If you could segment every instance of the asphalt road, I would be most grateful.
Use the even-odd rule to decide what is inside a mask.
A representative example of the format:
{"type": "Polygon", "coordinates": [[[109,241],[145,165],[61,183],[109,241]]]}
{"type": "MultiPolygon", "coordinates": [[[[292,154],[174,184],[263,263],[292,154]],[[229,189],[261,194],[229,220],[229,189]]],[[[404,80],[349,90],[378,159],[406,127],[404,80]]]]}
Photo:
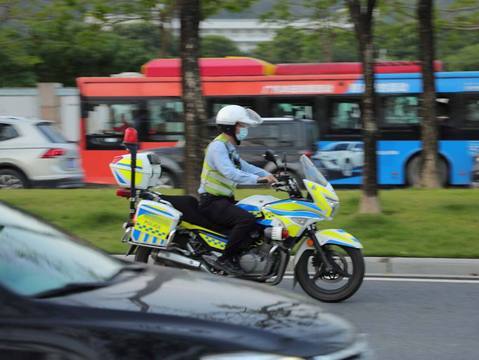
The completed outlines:
{"type": "MultiPolygon", "coordinates": [[[[330,312],[339,315],[353,323],[360,331],[367,334],[376,359],[395,360],[413,359],[418,360],[446,360],[479,359],[479,280],[388,279],[371,278],[365,280],[362,286],[354,296],[344,302],[334,304],[322,303],[321,306],[330,312]]],[[[284,279],[280,287],[287,290],[292,289],[292,279],[284,279]]],[[[304,293],[298,284],[294,292],[304,293]]]]}

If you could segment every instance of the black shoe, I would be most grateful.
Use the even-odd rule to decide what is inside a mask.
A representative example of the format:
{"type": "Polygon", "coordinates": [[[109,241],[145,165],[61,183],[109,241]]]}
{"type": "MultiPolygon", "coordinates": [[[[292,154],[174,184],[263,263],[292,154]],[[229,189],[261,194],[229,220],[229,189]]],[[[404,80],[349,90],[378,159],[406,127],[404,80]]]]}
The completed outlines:
{"type": "Polygon", "coordinates": [[[222,256],[218,258],[215,265],[220,269],[231,275],[238,275],[243,274],[243,271],[237,262],[236,262],[231,258],[228,257],[226,258],[222,256]]]}

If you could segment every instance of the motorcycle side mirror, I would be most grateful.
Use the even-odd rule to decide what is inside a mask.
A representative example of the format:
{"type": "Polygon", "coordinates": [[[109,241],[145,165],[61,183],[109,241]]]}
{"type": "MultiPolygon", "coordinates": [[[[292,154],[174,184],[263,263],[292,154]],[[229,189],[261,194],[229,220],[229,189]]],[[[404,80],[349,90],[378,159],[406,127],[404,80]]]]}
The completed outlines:
{"type": "Polygon", "coordinates": [[[273,162],[278,167],[276,157],[272,151],[267,149],[264,155],[265,160],[273,162]]]}

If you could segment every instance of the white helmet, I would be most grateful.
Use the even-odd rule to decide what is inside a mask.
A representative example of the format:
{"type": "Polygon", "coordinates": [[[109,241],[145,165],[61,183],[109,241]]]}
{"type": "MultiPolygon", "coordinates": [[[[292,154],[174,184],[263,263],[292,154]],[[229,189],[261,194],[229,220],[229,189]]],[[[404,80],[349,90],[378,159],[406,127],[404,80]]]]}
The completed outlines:
{"type": "Polygon", "coordinates": [[[227,105],[219,110],[216,116],[216,125],[236,125],[237,123],[241,123],[250,126],[255,127],[263,122],[262,118],[254,111],[250,109],[237,105],[227,105]]]}

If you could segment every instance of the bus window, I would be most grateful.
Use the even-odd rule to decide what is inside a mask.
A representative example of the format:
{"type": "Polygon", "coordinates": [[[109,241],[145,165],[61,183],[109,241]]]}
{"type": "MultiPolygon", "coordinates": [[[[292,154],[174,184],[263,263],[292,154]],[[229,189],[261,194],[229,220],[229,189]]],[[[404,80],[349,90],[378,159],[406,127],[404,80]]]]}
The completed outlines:
{"type": "Polygon", "coordinates": [[[478,127],[479,127],[479,98],[470,98],[465,100],[465,122],[467,126],[478,127]]]}
{"type": "Polygon", "coordinates": [[[180,99],[172,98],[165,98],[161,99],[157,99],[147,100],[148,118],[149,118],[147,134],[145,136],[145,141],[172,141],[183,140],[184,136],[183,105],[180,99]]]}
{"type": "Polygon", "coordinates": [[[421,120],[419,115],[418,96],[397,96],[395,97],[388,97],[384,98],[383,102],[384,116],[384,125],[393,125],[391,126],[404,125],[419,124],[421,120]]]}
{"type": "Polygon", "coordinates": [[[361,113],[360,104],[356,101],[331,101],[331,129],[361,129],[361,113]]]}
{"type": "Polygon", "coordinates": [[[313,119],[313,105],[302,102],[291,102],[285,101],[283,102],[276,102],[271,104],[270,112],[272,117],[287,117],[297,119],[313,119]]]}
{"type": "Polygon", "coordinates": [[[138,128],[138,124],[139,104],[135,103],[123,103],[119,104],[105,103],[103,104],[91,104],[86,119],[86,139],[88,149],[119,149],[123,148],[122,141],[124,130],[129,127],[134,127],[138,128]]]}

